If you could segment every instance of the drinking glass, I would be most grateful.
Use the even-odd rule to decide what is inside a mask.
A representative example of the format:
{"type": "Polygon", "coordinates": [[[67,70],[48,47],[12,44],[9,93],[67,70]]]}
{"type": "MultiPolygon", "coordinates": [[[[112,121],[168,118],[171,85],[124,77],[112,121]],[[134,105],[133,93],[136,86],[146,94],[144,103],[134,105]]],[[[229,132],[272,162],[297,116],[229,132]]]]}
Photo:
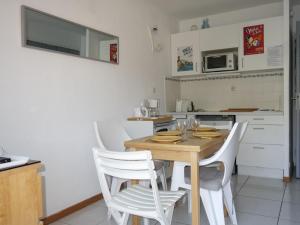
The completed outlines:
{"type": "Polygon", "coordinates": [[[185,120],[178,120],[177,122],[176,129],[180,131],[182,134],[184,138],[186,135],[187,125],[187,121],[185,120]]]}
{"type": "Polygon", "coordinates": [[[197,131],[197,130],[200,126],[200,121],[196,119],[193,119],[192,123],[191,121],[191,126],[192,130],[197,131]]]}

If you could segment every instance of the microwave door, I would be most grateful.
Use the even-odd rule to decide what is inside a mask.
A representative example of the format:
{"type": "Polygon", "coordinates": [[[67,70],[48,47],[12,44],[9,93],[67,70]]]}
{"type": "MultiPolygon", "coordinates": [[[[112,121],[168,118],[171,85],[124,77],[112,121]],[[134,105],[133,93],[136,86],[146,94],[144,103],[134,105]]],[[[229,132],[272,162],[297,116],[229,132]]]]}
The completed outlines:
{"type": "Polygon", "coordinates": [[[217,54],[213,55],[208,55],[204,57],[204,63],[205,61],[204,68],[204,72],[213,72],[226,71],[230,71],[235,70],[234,63],[234,55],[232,54],[217,54]]]}
{"type": "Polygon", "coordinates": [[[207,59],[206,65],[207,71],[222,71],[227,69],[227,55],[221,55],[217,56],[208,56],[207,59]]]}

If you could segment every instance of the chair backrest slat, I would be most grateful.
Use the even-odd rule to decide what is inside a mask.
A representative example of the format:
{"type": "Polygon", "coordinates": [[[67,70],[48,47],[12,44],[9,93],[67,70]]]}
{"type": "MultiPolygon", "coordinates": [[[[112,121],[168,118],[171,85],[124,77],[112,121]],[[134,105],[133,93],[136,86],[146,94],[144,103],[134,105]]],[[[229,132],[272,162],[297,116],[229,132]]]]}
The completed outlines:
{"type": "Polygon", "coordinates": [[[149,165],[148,162],[141,161],[135,160],[124,160],[120,161],[120,160],[106,158],[102,158],[101,161],[101,165],[105,166],[106,167],[117,169],[130,170],[134,169],[135,170],[147,170],[153,165],[149,165]]]}
{"type": "Polygon", "coordinates": [[[102,164],[102,171],[104,174],[119,178],[123,179],[140,180],[147,180],[151,179],[151,175],[150,175],[148,170],[135,171],[131,170],[124,170],[105,167],[102,164]]]}
{"type": "MultiPolygon", "coordinates": [[[[127,152],[125,153],[127,154],[120,154],[120,152],[111,151],[111,149],[108,149],[104,148],[107,151],[99,151],[98,155],[99,154],[102,157],[110,159],[122,160],[133,161],[140,161],[149,159],[150,161],[152,158],[151,153],[148,151],[127,152]]],[[[99,149],[102,150],[103,148],[101,148],[99,149]]]]}

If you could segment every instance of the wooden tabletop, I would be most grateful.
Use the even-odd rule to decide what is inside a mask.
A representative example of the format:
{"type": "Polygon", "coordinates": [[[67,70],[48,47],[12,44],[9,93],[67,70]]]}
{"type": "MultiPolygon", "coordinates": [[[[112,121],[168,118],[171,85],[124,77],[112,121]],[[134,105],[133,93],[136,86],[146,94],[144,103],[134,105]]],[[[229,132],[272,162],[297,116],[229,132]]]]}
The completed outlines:
{"type": "Polygon", "coordinates": [[[200,153],[200,157],[202,156],[206,157],[216,151],[216,147],[220,146],[224,143],[224,139],[228,136],[228,130],[219,130],[218,132],[223,133],[220,137],[208,139],[204,139],[192,136],[192,132],[190,131],[187,132],[187,137],[181,141],[176,143],[160,143],[152,141],[150,136],[138,139],[127,141],[124,144],[126,148],[144,149],[159,150],[169,151],[198,152],[200,153]]]}

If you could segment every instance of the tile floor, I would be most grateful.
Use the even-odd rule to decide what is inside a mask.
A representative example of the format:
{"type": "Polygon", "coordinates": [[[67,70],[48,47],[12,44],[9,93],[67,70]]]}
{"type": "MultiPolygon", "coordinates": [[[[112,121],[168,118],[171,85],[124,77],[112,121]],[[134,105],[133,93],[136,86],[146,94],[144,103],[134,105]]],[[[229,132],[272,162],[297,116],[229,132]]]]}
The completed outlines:
{"type": "MultiPolygon", "coordinates": [[[[233,176],[232,181],[232,189],[233,189],[239,225],[300,225],[300,180],[294,180],[290,183],[286,185],[280,180],[264,178],[241,176],[233,176]]],[[[52,224],[53,225],[116,225],[114,221],[106,219],[106,208],[104,201],[100,201],[62,219],[52,224]]],[[[187,204],[180,204],[175,210],[174,212],[172,225],[187,225],[191,224],[191,218],[187,211],[187,204]]],[[[209,224],[202,206],[201,215],[201,224],[204,225],[210,225],[209,224]]],[[[160,225],[154,221],[151,221],[151,225],[160,225]]],[[[230,224],[229,219],[226,219],[226,225],[230,224]]]]}

